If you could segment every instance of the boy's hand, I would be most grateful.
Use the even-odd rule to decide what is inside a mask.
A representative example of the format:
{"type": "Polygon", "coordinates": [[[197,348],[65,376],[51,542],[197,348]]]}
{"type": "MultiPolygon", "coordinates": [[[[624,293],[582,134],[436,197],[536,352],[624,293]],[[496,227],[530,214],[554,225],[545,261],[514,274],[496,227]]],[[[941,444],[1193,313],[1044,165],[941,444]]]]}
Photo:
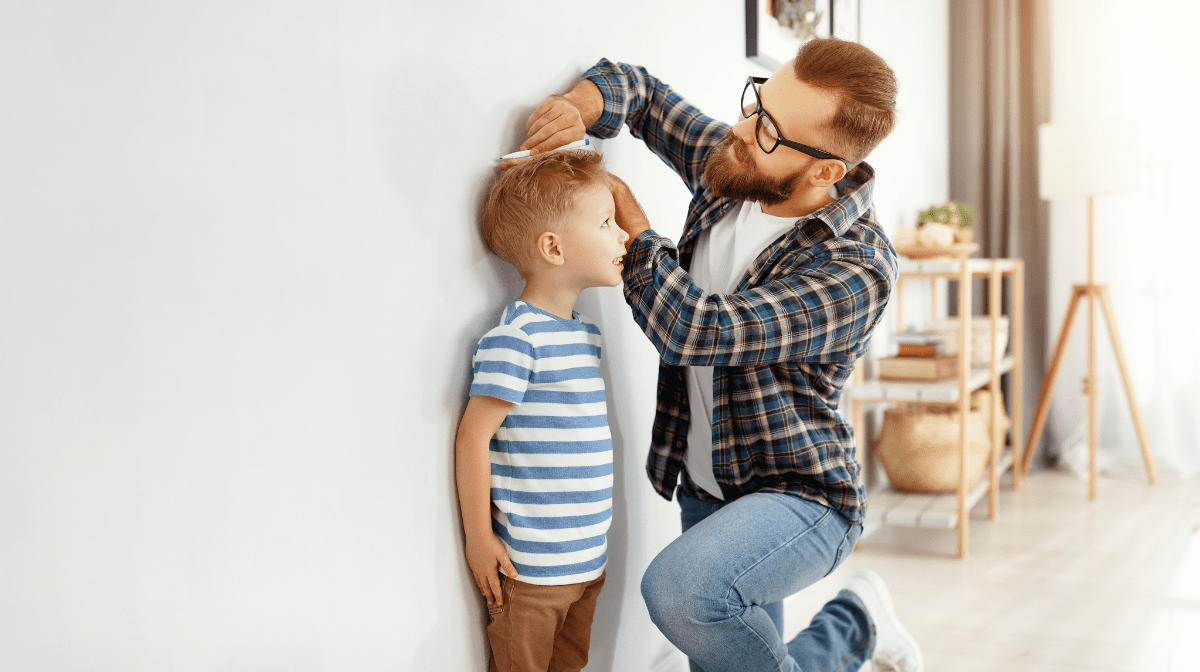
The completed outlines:
{"type": "Polygon", "coordinates": [[[503,597],[497,567],[502,566],[507,576],[511,579],[517,578],[518,574],[508,557],[504,545],[494,533],[489,533],[474,538],[468,538],[466,544],[466,554],[468,563],[477,585],[489,606],[503,605],[503,597]]]}
{"type": "Polygon", "coordinates": [[[609,187],[614,199],[615,211],[615,219],[618,226],[628,234],[629,238],[626,244],[626,249],[640,233],[650,229],[649,222],[628,186],[619,178],[612,173],[608,173],[609,187]]]}

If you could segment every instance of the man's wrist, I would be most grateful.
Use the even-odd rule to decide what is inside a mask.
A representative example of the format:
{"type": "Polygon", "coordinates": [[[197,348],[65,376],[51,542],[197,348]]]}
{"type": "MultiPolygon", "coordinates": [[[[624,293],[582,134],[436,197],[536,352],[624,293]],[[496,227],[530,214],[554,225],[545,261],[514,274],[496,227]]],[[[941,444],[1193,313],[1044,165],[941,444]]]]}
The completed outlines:
{"type": "Polygon", "coordinates": [[[628,248],[638,236],[651,228],[647,219],[641,211],[635,207],[635,214],[631,214],[626,212],[618,214],[617,219],[617,224],[629,237],[627,244],[628,248]]]}
{"type": "Polygon", "coordinates": [[[647,220],[643,220],[639,223],[631,223],[626,231],[629,236],[629,243],[632,244],[641,234],[646,232],[651,229],[647,220]]]}
{"type": "Polygon", "coordinates": [[[585,129],[589,128],[597,122],[603,114],[604,106],[603,96],[599,88],[590,80],[584,79],[563,96],[579,110],[585,129]]]}

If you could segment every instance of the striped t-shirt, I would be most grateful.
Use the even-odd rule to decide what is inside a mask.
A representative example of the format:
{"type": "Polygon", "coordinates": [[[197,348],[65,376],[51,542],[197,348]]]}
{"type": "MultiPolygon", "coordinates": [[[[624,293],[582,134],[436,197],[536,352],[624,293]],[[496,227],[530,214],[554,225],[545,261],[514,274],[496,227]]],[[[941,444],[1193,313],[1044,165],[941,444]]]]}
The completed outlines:
{"type": "Polygon", "coordinates": [[[607,421],[604,384],[599,367],[602,345],[600,330],[577,313],[568,321],[518,300],[506,306],[500,324],[481,339],[473,358],[473,381],[469,394],[494,397],[514,404],[490,444],[493,529],[503,541],[520,580],[531,584],[562,585],[585,582],[600,577],[606,563],[606,533],[611,522],[613,471],[611,436],[607,421]]]}

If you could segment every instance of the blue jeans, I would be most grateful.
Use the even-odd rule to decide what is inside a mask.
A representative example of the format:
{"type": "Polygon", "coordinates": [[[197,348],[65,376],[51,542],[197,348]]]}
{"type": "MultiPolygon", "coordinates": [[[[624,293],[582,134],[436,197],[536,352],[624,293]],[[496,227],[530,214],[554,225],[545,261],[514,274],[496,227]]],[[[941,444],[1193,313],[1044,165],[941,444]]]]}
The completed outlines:
{"type": "Polygon", "coordinates": [[[857,670],[872,655],[875,643],[874,626],[862,602],[853,592],[843,591],[823,607],[807,628],[786,644],[782,639],[783,617],[782,600],[826,576],[849,555],[863,529],[825,506],[792,495],[760,492],[727,503],[710,503],[679,494],[683,532],[650,563],[640,586],[653,622],[675,646],[689,657],[693,672],[828,672],[857,670]]]}

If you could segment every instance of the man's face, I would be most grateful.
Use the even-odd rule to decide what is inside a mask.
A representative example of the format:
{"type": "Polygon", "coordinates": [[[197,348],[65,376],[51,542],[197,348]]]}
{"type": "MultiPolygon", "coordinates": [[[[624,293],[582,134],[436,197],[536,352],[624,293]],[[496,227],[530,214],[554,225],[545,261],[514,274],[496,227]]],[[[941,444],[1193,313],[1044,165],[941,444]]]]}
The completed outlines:
{"type": "MultiPolygon", "coordinates": [[[[705,166],[706,180],[718,196],[761,202],[765,207],[787,201],[807,179],[818,159],[781,145],[768,155],[754,139],[758,115],[745,118],[738,114],[739,121],[710,153],[705,166]]],[[[796,79],[792,72],[792,65],[789,61],[760,87],[759,94],[763,108],[775,121],[784,138],[824,150],[827,142],[824,130],[828,128],[837,109],[836,100],[833,96],[796,79]]]]}

